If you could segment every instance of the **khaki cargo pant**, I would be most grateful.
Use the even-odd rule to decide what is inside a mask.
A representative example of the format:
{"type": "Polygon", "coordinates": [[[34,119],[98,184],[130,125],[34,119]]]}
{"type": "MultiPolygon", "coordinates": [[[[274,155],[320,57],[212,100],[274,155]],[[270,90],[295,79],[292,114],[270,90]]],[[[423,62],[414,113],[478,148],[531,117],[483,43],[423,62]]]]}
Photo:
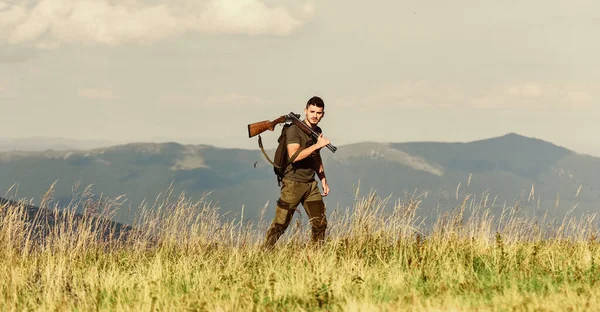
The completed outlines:
{"type": "Polygon", "coordinates": [[[318,181],[306,182],[300,182],[284,179],[281,186],[281,194],[277,203],[275,216],[266,235],[265,247],[272,247],[283,234],[291,222],[293,215],[299,204],[301,204],[308,215],[312,231],[312,241],[318,243],[324,241],[327,224],[325,207],[318,185],[318,181]]]}

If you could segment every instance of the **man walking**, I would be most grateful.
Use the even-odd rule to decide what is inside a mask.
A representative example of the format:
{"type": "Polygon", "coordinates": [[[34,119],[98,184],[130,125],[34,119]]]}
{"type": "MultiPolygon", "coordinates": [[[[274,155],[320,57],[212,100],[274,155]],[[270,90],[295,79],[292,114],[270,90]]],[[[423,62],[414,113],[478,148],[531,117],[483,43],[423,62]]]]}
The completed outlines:
{"type": "Polygon", "coordinates": [[[293,124],[287,129],[286,136],[288,157],[300,150],[293,162],[286,167],[281,185],[281,193],[277,203],[275,217],[267,232],[265,246],[269,248],[273,246],[288,227],[299,204],[301,203],[309,218],[312,232],[312,242],[319,243],[324,240],[327,224],[324,201],[322,197],[327,196],[330,190],[325,174],[322,160],[320,154],[320,150],[331,142],[322,135],[322,131],[317,125],[323,117],[325,105],[321,98],[316,96],[309,99],[306,105],[304,122],[320,135],[316,142],[297,126],[293,124]],[[318,183],[315,179],[315,172],[321,182],[323,193],[318,189],[318,183]]]}

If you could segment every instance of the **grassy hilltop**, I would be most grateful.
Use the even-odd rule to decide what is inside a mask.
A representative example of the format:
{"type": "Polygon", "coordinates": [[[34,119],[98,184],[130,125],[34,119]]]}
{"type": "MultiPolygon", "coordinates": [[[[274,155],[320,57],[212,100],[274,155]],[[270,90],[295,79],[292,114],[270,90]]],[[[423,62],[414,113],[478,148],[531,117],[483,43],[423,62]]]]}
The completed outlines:
{"type": "Polygon", "coordinates": [[[456,310],[584,310],[600,305],[600,247],[595,216],[537,221],[519,217],[517,206],[506,207],[498,218],[490,214],[490,203],[486,196],[466,195],[450,213],[439,215],[432,228],[424,227],[417,211],[432,207],[421,207],[421,197],[409,195],[395,204],[392,212],[381,211],[388,199],[373,193],[353,198],[353,209],[329,211],[328,240],[321,247],[308,244],[307,218],[296,218],[274,251],[264,251],[259,247],[267,225],[264,220],[251,223],[244,218],[222,224],[218,211],[210,202],[190,200],[172,193],[156,202],[154,207],[142,208],[134,225],[135,230],[126,236],[103,236],[93,229],[104,226],[84,217],[109,213],[115,202],[109,201],[102,207],[88,207],[84,200],[61,212],[47,206],[60,220],[43,240],[32,236],[32,225],[44,226],[43,220],[31,220],[24,205],[0,204],[0,310],[156,311],[169,310],[194,311],[341,311],[456,310]],[[84,219],[74,218],[75,205],[83,205],[84,219]]]}

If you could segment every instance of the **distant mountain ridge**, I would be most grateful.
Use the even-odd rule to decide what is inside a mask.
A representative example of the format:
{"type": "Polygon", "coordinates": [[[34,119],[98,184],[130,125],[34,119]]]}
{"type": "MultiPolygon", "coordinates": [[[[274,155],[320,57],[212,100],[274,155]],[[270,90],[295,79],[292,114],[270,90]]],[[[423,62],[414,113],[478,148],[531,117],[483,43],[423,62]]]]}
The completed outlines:
{"type": "Polygon", "coordinates": [[[393,144],[394,148],[403,150],[414,155],[420,155],[449,169],[478,172],[489,170],[504,170],[513,172],[527,178],[537,178],[549,166],[555,163],[566,155],[574,152],[567,149],[539,139],[525,137],[514,133],[510,133],[504,136],[465,143],[430,143],[426,146],[428,150],[423,150],[425,145],[417,143],[401,143],[393,144]],[[431,149],[436,149],[437,153],[431,153],[431,149]]]}
{"type": "MultiPolygon", "coordinates": [[[[28,226],[31,231],[33,239],[42,239],[52,231],[57,224],[72,224],[64,218],[64,214],[55,212],[45,208],[41,208],[24,202],[20,202],[0,197],[0,208],[7,209],[1,213],[9,213],[9,209],[16,209],[21,206],[24,210],[24,221],[28,226]]],[[[122,233],[122,239],[131,232],[132,227],[97,216],[88,216],[88,222],[92,220],[96,220],[96,222],[90,222],[93,231],[101,231],[102,239],[112,239],[119,238],[122,233]]],[[[79,213],[75,213],[73,217],[73,221],[83,220],[84,216],[79,213]]]]}
{"type": "MultiPolygon", "coordinates": [[[[599,212],[600,158],[579,154],[545,141],[510,133],[504,136],[464,143],[415,142],[401,143],[386,143],[366,142],[339,146],[335,154],[326,150],[322,152],[329,183],[332,189],[331,195],[326,198],[327,207],[352,207],[356,187],[360,184],[361,194],[373,188],[383,196],[402,197],[404,193],[417,191],[427,195],[423,199],[423,205],[428,213],[442,202],[448,210],[466,193],[480,194],[489,192],[501,202],[511,203],[534,190],[534,196],[540,203],[561,212],[568,211],[576,201],[581,212],[599,212]],[[554,205],[558,193],[562,203],[554,205]]],[[[20,197],[39,198],[54,181],[58,180],[55,192],[57,200],[67,202],[73,192],[73,185],[92,185],[95,192],[112,197],[125,194],[131,206],[116,217],[119,222],[129,223],[140,204],[151,202],[170,188],[176,193],[183,192],[192,199],[204,198],[219,203],[224,214],[237,215],[244,205],[246,217],[256,217],[268,202],[271,207],[279,196],[276,180],[270,166],[259,150],[220,148],[208,145],[185,145],[172,143],[134,143],[78,151],[0,152],[0,189],[7,190],[17,183],[20,197]]]]}

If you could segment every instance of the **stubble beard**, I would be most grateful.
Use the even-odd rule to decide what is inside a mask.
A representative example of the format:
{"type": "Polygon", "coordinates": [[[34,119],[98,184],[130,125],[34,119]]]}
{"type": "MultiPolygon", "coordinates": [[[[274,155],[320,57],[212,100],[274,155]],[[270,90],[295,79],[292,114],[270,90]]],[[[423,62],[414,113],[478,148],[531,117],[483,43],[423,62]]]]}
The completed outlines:
{"type": "Polygon", "coordinates": [[[308,117],[307,115],[306,119],[312,128],[313,127],[317,126],[318,122],[319,124],[319,119],[316,119],[315,123],[314,121],[313,123],[313,119],[308,117]]]}

